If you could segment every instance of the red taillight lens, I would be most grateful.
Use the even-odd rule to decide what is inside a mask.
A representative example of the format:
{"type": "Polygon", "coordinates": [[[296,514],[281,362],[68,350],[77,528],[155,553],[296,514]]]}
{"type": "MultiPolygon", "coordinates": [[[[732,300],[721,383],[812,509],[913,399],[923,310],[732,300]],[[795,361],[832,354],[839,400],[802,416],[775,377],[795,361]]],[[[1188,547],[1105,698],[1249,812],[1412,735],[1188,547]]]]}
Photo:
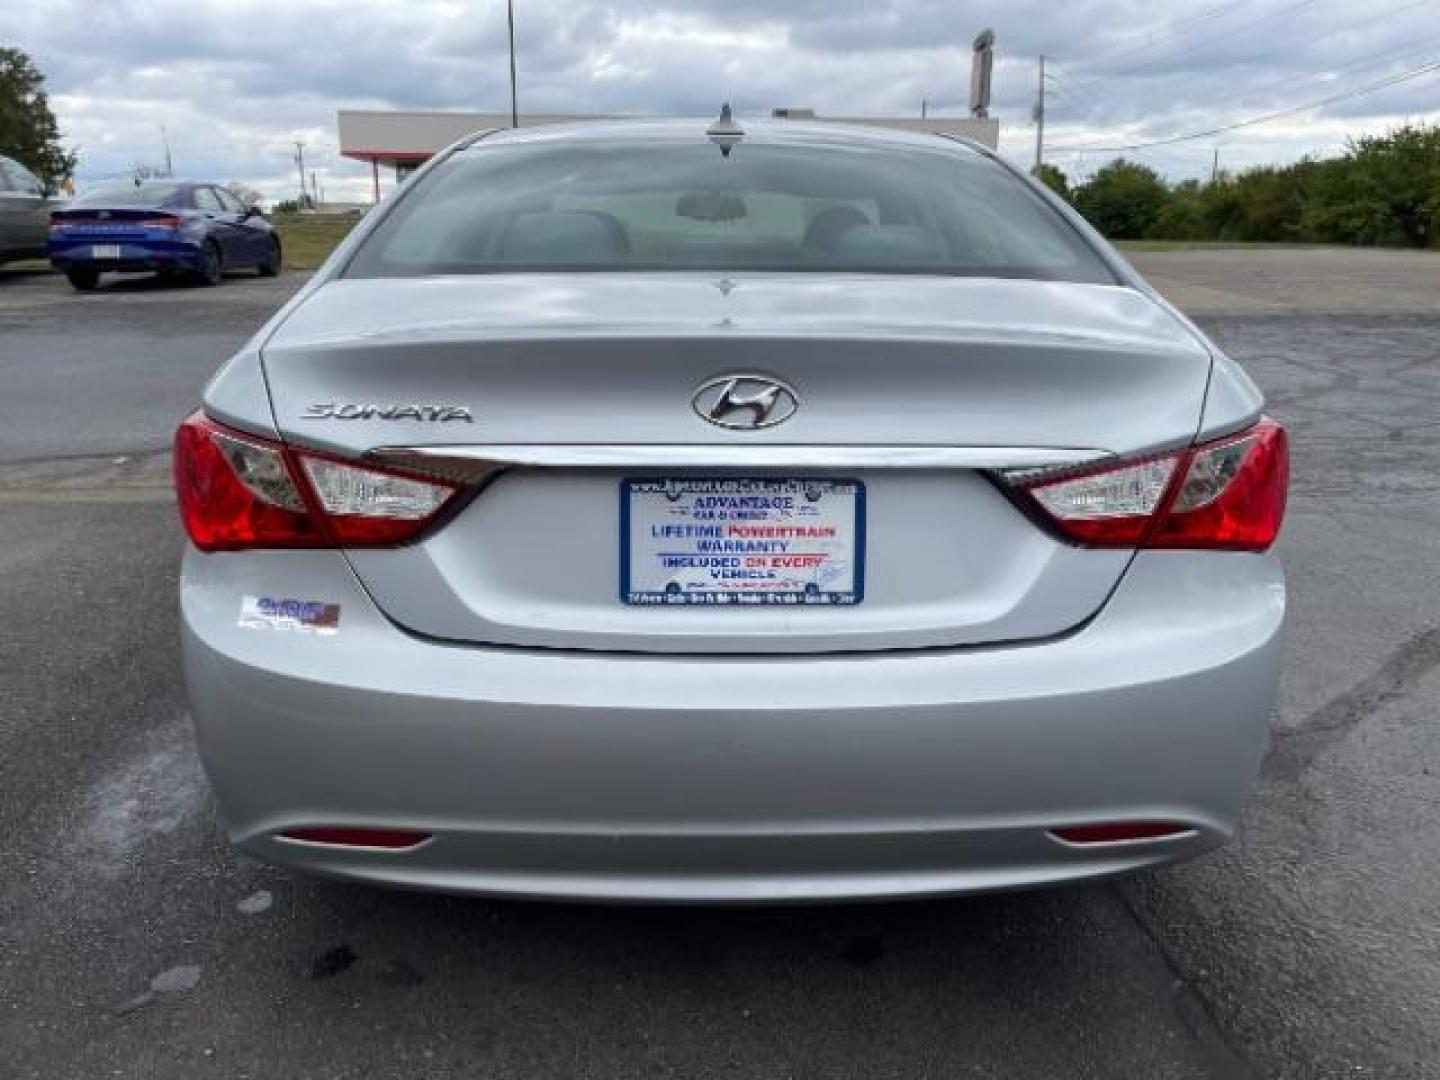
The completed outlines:
{"type": "Polygon", "coordinates": [[[414,540],[458,491],[455,485],[361,466],[288,448],[275,442],[229,429],[196,413],[181,424],[176,434],[173,463],[178,502],[185,527],[195,545],[205,551],[267,548],[388,546],[414,540]]]}
{"type": "Polygon", "coordinates": [[[419,830],[384,828],[350,827],[302,827],[286,830],[280,834],[284,838],[303,842],[341,847],[375,848],[389,850],[403,850],[417,847],[431,839],[431,834],[419,830]]]}
{"type": "Polygon", "coordinates": [[[198,548],[207,551],[233,550],[255,547],[326,547],[329,541],[310,514],[288,468],[283,450],[279,445],[221,427],[197,413],[181,423],[175,438],[173,465],[178,504],[187,533],[198,548]]]}
{"type": "Polygon", "coordinates": [[[1069,540],[1086,546],[1200,548],[1263,551],[1273,543],[1283,522],[1288,484],[1288,447],[1285,429],[1273,419],[1265,418],[1243,432],[1171,454],[1101,466],[1056,477],[1022,476],[1011,481],[1011,489],[1069,540]]]}
{"type": "Polygon", "coordinates": [[[177,230],[180,226],[182,221],[179,217],[171,215],[158,215],[138,220],[136,224],[143,228],[170,230],[177,230]]]}
{"type": "Polygon", "coordinates": [[[1128,821],[1061,827],[1050,830],[1052,835],[1070,844],[1103,844],[1143,840],[1158,840],[1192,833],[1197,831],[1190,825],[1167,822],[1143,821],[1128,821]]]}
{"type": "Polygon", "coordinates": [[[1203,547],[1258,551],[1267,549],[1277,537],[1284,519],[1289,481],[1288,439],[1283,426],[1268,418],[1242,434],[1195,448],[1190,452],[1188,466],[1174,499],[1146,543],[1152,547],[1203,547]]]}

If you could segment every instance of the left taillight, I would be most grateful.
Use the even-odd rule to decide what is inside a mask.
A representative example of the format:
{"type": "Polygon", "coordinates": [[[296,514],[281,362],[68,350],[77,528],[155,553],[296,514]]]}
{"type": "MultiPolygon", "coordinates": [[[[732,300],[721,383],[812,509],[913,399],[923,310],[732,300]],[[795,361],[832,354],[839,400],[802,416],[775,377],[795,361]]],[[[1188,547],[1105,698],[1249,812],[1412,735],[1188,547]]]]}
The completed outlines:
{"type": "Polygon", "coordinates": [[[302,450],[227,428],[196,412],[179,426],[175,439],[173,461],[177,497],[184,526],[195,546],[208,552],[261,548],[289,548],[394,546],[418,539],[459,492],[457,485],[357,464],[302,450]]]}
{"type": "Polygon", "coordinates": [[[1069,542],[1095,547],[1199,548],[1263,552],[1273,544],[1283,523],[1288,487],[1288,441],[1283,425],[1267,417],[1241,432],[1176,452],[1117,462],[1059,474],[1016,473],[1001,478],[1019,502],[1069,542]]]}

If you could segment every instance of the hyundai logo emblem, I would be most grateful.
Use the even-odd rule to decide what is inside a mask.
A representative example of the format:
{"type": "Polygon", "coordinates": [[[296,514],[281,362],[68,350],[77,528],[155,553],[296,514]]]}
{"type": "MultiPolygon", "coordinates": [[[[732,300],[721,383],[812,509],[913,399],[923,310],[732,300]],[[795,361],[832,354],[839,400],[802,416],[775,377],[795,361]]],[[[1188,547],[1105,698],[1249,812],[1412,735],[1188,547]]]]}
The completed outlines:
{"type": "Polygon", "coordinates": [[[692,406],[699,417],[710,423],[732,430],[752,430],[772,427],[784,422],[794,415],[800,405],[795,391],[785,383],[762,375],[746,374],[733,374],[712,379],[698,388],[692,398],[692,406]]]}

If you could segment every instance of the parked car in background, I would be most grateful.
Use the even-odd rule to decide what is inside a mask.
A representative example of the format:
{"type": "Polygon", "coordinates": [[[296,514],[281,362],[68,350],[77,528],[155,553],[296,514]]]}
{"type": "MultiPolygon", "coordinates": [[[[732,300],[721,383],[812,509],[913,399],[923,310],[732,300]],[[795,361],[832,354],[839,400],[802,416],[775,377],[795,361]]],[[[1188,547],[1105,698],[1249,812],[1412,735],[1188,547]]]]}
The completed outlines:
{"type": "Polygon", "coordinates": [[[65,205],[63,200],[49,196],[43,182],[13,159],[0,155],[0,263],[29,258],[44,258],[46,253],[47,228],[50,212],[65,205]]]}
{"type": "Polygon", "coordinates": [[[149,271],[183,277],[205,285],[218,284],[228,269],[254,267],[264,277],[278,274],[281,264],[281,241],[259,208],[246,205],[230,191],[216,184],[167,180],[107,184],[86,193],[50,217],[48,252],[53,265],[65,273],[72,286],[80,290],[93,289],[106,271],[149,271]]]}

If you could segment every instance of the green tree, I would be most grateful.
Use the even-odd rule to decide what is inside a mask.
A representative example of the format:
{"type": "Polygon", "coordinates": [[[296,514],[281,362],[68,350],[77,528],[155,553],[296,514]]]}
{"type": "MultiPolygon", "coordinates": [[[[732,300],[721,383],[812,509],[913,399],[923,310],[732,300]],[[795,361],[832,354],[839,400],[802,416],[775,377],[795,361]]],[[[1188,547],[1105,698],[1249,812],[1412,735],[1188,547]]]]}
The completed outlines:
{"type": "Polygon", "coordinates": [[[1215,235],[1207,201],[1207,188],[1201,186],[1199,181],[1191,179],[1183,182],[1169,191],[1166,201],[1146,235],[1155,238],[1182,240],[1199,240],[1210,239],[1215,235]]]}
{"type": "Polygon", "coordinates": [[[0,152],[17,160],[50,185],[55,186],[72,174],[77,158],[61,146],[59,129],[44,89],[44,78],[27,55],[19,49],[0,47],[0,152]]]}
{"type": "Polygon", "coordinates": [[[1169,195],[1164,182],[1154,170],[1144,165],[1119,159],[1103,167],[1085,184],[1076,190],[1074,200],[1075,207],[1104,235],[1111,238],[1132,239],[1149,235],[1158,219],[1169,195]]]}
{"type": "Polygon", "coordinates": [[[1306,201],[1313,196],[1316,165],[1313,161],[1304,160],[1285,168],[1264,166],[1248,170],[1229,179],[1230,215],[1220,226],[1223,238],[1250,241],[1290,242],[1306,239],[1302,222],[1306,201]]]}
{"type": "Polygon", "coordinates": [[[1350,144],[1342,158],[1324,163],[1312,186],[1314,197],[1307,200],[1301,218],[1308,239],[1345,243],[1423,246],[1440,242],[1440,148],[1440,127],[1407,125],[1385,135],[1366,137],[1350,144]]]}
{"type": "Polygon", "coordinates": [[[1148,169],[1120,161],[1111,164],[1074,195],[1077,207],[1108,236],[1125,238],[1142,235],[1159,238],[1440,247],[1440,125],[1406,125],[1383,135],[1365,137],[1350,143],[1345,153],[1332,159],[1306,158],[1287,166],[1262,166],[1220,176],[1207,184],[1192,179],[1168,188],[1148,169]]]}
{"type": "Polygon", "coordinates": [[[1044,162],[1033,170],[1033,175],[1048,188],[1067,201],[1071,200],[1072,194],[1068,178],[1064,172],[1057,166],[1044,162]]]}

